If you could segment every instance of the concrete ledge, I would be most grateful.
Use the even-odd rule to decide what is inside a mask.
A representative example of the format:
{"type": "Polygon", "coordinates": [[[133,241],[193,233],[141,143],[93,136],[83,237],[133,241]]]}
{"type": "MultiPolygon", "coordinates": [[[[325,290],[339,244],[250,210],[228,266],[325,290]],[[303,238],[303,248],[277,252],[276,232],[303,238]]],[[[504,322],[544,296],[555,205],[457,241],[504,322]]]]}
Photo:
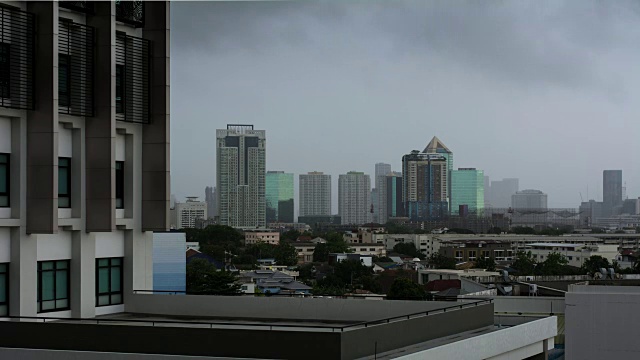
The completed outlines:
{"type": "Polygon", "coordinates": [[[5,219],[0,219],[0,227],[19,227],[20,225],[20,219],[8,218],[3,218],[5,219]]]}
{"type": "Polygon", "coordinates": [[[68,230],[77,231],[81,229],[82,221],[82,219],[78,218],[59,218],[58,221],[58,226],[64,229],[64,230],[68,230]]]}

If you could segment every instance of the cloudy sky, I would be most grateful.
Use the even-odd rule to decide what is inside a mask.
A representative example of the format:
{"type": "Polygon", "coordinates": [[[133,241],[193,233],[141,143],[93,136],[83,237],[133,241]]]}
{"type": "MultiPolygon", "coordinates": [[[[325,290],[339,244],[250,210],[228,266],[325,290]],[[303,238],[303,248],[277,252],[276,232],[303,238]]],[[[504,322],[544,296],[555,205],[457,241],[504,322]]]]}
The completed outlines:
{"type": "Polygon", "coordinates": [[[491,1],[211,2],[173,2],[171,18],[172,144],[171,150],[172,192],[179,198],[190,195],[204,196],[204,186],[215,184],[215,130],[229,123],[246,123],[267,131],[267,169],[299,173],[317,170],[332,174],[336,194],[338,175],[351,170],[373,173],[375,162],[386,162],[399,171],[402,155],[414,149],[422,149],[435,134],[455,153],[455,167],[477,167],[492,178],[519,177],[521,189],[534,188],[548,193],[550,207],[578,207],[581,196],[602,200],[602,169],[622,169],[628,197],[640,197],[639,141],[640,121],[640,3],[632,1],[491,1]]]}

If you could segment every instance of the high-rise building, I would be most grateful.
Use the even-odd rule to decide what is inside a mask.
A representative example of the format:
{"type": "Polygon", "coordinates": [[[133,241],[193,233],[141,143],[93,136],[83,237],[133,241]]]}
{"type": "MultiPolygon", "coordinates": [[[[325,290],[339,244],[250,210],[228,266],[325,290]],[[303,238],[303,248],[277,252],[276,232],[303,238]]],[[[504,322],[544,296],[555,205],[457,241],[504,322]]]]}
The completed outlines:
{"type": "Polygon", "coordinates": [[[450,203],[451,187],[451,178],[450,173],[453,169],[453,152],[447,148],[441,140],[434,136],[428,144],[423,151],[423,153],[432,154],[439,154],[445,157],[447,165],[447,192],[446,190],[447,196],[446,202],[450,203]]]}
{"type": "Polygon", "coordinates": [[[153,231],[166,231],[169,227],[169,106],[170,100],[169,77],[169,2],[148,2],[131,12],[132,2],[112,2],[22,1],[0,6],[0,178],[0,315],[68,317],[84,318],[119,312],[127,306],[135,289],[153,289],[152,245],[153,231]]]}
{"type": "Polygon", "coordinates": [[[404,216],[408,217],[413,221],[423,221],[435,219],[443,217],[448,214],[448,200],[449,196],[448,189],[449,179],[447,167],[448,167],[448,159],[441,154],[429,153],[420,153],[417,149],[402,157],[402,188],[403,194],[402,198],[404,210],[404,216]]]}
{"type": "Polygon", "coordinates": [[[490,180],[489,176],[484,175],[484,191],[485,203],[485,207],[490,207],[491,205],[490,201],[491,197],[491,187],[490,180]]]}
{"type": "Polygon", "coordinates": [[[401,217],[404,213],[402,203],[402,174],[397,172],[392,172],[377,177],[376,181],[380,184],[378,201],[379,207],[379,222],[383,224],[387,223],[390,217],[401,217]]]}
{"type": "Polygon", "coordinates": [[[603,170],[603,199],[604,215],[605,217],[618,214],[620,210],[619,208],[622,204],[622,170],[603,170]]]}
{"type": "Polygon", "coordinates": [[[519,191],[519,180],[516,178],[506,178],[499,181],[491,181],[490,190],[490,198],[489,202],[493,208],[507,208],[511,205],[511,201],[512,195],[519,191]]]}
{"type": "Polygon", "coordinates": [[[451,214],[460,214],[459,209],[460,205],[466,205],[469,213],[474,214],[481,215],[484,208],[484,188],[485,180],[483,171],[472,168],[461,168],[454,170],[451,173],[452,194],[451,192],[451,214]]]}
{"type": "Polygon", "coordinates": [[[216,201],[217,195],[217,191],[216,187],[211,187],[207,186],[205,189],[205,201],[207,205],[207,218],[214,218],[218,215],[216,213],[217,209],[217,205],[216,201]]]}
{"type": "Polygon", "coordinates": [[[380,207],[382,206],[381,202],[382,200],[381,193],[385,191],[380,189],[386,185],[384,176],[391,173],[391,165],[386,163],[376,163],[375,166],[374,182],[375,186],[372,190],[371,194],[371,201],[373,205],[373,216],[372,221],[376,223],[383,223],[383,222],[380,216],[380,207]],[[381,175],[384,178],[380,178],[381,175]]]}
{"type": "Polygon", "coordinates": [[[196,219],[207,219],[207,202],[197,201],[198,197],[187,197],[187,201],[183,203],[178,201],[175,205],[176,229],[191,228],[195,228],[196,219]]]}
{"type": "Polygon", "coordinates": [[[526,190],[519,191],[512,195],[512,202],[511,207],[514,209],[547,209],[547,194],[546,194],[539,190],[528,189],[526,190]]]}
{"type": "Polygon", "coordinates": [[[277,222],[286,223],[294,223],[294,187],[293,174],[282,171],[268,171],[266,175],[266,185],[265,189],[267,223],[277,222]]]}
{"type": "Polygon", "coordinates": [[[371,221],[371,211],[370,192],[371,190],[370,177],[362,172],[351,171],[346,174],[339,175],[339,181],[338,185],[339,189],[339,214],[341,217],[342,224],[358,225],[367,223],[371,221]]]}
{"type": "Polygon", "coordinates": [[[323,172],[309,172],[309,173],[299,175],[299,216],[331,216],[331,175],[324,174],[323,172]]]}
{"type": "Polygon", "coordinates": [[[220,224],[238,228],[264,228],[266,224],[265,187],[266,135],[264,130],[254,130],[254,125],[245,125],[229,124],[226,129],[217,129],[217,161],[216,182],[218,189],[218,214],[220,218],[220,224]]]}

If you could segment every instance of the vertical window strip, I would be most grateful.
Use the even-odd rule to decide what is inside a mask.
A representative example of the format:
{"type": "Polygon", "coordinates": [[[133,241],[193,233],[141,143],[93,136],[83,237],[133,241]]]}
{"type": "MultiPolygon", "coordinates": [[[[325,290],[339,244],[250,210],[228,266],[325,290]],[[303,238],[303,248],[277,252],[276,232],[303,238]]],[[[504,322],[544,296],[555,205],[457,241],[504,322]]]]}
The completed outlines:
{"type": "Polygon", "coordinates": [[[10,154],[0,154],[0,207],[10,207],[10,154]]]}
{"type": "Polygon", "coordinates": [[[121,304],[123,303],[123,289],[122,291],[123,275],[122,266],[123,262],[123,258],[101,258],[96,260],[96,306],[105,306],[121,304]]]}
{"type": "Polygon", "coordinates": [[[58,208],[71,208],[71,158],[64,158],[60,157],[58,163],[58,208]]]}
{"type": "Polygon", "coordinates": [[[9,311],[9,264],[5,263],[0,263],[0,316],[4,316],[8,315],[9,311]]]}
{"type": "Polygon", "coordinates": [[[124,170],[124,161],[117,161],[116,164],[116,208],[119,209],[124,209],[124,197],[125,193],[124,188],[124,182],[125,177],[124,170]]]}
{"type": "Polygon", "coordinates": [[[70,283],[69,260],[59,260],[55,261],[44,261],[38,262],[37,268],[38,274],[37,311],[40,313],[66,310],[70,309],[70,287],[70,283]]]}

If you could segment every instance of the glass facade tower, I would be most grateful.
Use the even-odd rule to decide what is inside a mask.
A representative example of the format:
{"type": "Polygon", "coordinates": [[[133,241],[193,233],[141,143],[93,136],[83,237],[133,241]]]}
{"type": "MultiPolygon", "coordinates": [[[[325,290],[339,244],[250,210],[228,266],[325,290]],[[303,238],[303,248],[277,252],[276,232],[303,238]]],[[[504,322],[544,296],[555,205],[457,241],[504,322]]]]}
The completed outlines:
{"type": "Polygon", "coordinates": [[[292,173],[286,173],[282,171],[268,171],[266,175],[265,182],[266,211],[267,223],[275,222],[294,223],[294,182],[292,173]]]}
{"type": "Polygon", "coordinates": [[[480,215],[484,209],[484,174],[482,170],[477,170],[474,168],[458,168],[460,169],[451,171],[451,185],[452,189],[451,196],[451,213],[455,215],[465,215],[460,213],[460,205],[466,205],[465,209],[470,213],[480,215]]]}

